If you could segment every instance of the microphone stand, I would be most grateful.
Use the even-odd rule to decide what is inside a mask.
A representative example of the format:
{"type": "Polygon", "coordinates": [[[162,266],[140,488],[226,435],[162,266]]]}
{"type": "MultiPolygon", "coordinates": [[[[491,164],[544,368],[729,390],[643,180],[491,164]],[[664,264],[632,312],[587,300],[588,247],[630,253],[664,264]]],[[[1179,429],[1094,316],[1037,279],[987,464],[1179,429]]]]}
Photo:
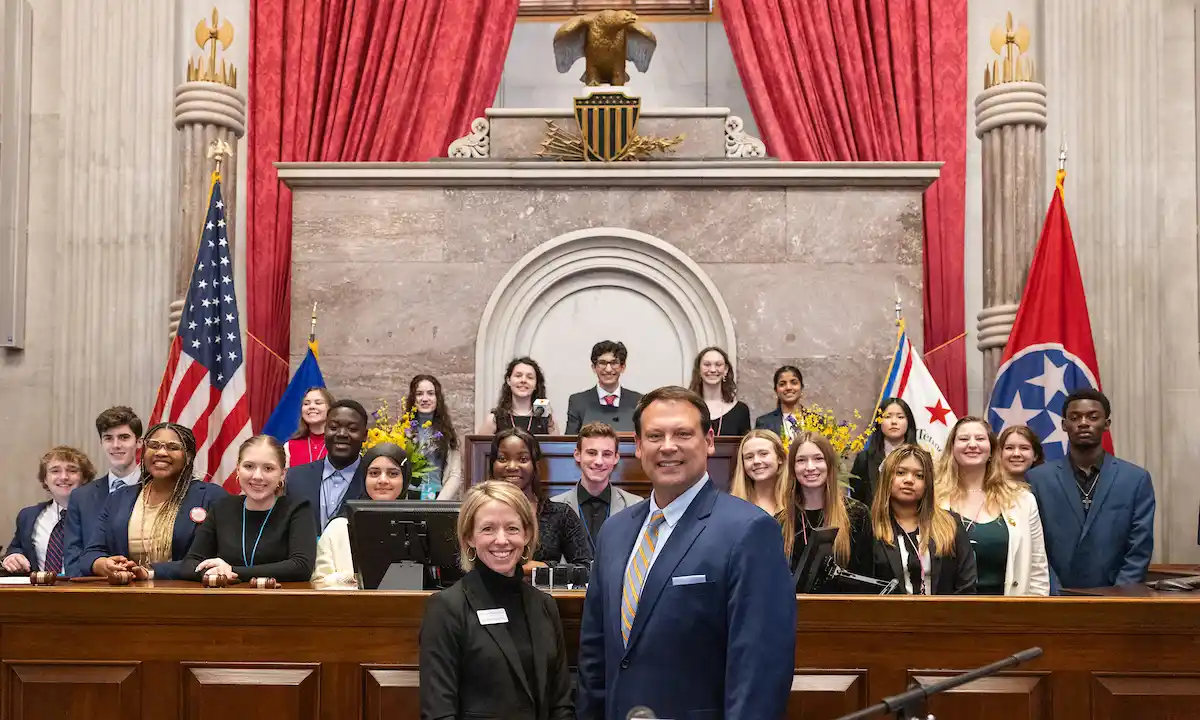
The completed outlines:
{"type": "Polygon", "coordinates": [[[1004,669],[1038,657],[1043,654],[1041,648],[1035,647],[1017,653],[998,662],[937,682],[925,687],[917,686],[897,695],[884,698],[882,702],[857,712],[842,716],[839,720],[857,720],[887,713],[894,713],[897,720],[917,720],[921,718],[933,719],[933,715],[926,715],[925,702],[928,697],[997,673],[1004,669]]]}

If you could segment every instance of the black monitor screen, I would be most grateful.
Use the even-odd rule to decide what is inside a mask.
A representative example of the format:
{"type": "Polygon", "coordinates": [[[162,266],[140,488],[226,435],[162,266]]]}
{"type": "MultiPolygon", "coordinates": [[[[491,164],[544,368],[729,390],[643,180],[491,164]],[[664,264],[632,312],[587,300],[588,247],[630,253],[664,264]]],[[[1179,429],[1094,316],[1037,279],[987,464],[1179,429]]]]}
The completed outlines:
{"type": "MultiPolygon", "coordinates": [[[[417,501],[409,500],[387,501],[356,500],[347,502],[349,534],[354,570],[361,589],[377,589],[393,564],[407,563],[419,565],[426,569],[424,587],[428,589],[451,584],[458,576],[458,543],[456,527],[460,504],[452,501],[417,501]]],[[[403,589],[423,589],[418,586],[403,589]]]]}

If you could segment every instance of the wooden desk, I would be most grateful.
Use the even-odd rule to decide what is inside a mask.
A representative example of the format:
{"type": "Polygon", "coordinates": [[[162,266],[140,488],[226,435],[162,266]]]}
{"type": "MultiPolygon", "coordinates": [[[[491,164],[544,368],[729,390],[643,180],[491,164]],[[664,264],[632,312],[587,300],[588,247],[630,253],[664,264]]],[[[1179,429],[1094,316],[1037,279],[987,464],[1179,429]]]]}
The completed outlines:
{"type": "MultiPolygon", "coordinates": [[[[551,495],[563,492],[579,480],[580,473],[574,459],[576,436],[538,436],[539,443],[544,458],[539,467],[544,482],[548,479],[549,491],[551,495]]],[[[612,476],[612,483],[628,491],[644,497],[650,493],[649,481],[635,455],[633,436],[623,436],[619,444],[621,459],[612,476]]],[[[718,488],[727,490],[733,474],[733,461],[741,441],[741,437],[718,437],[715,442],[715,453],[709,459],[709,473],[718,488]]],[[[466,457],[464,476],[467,486],[480,481],[487,475],[492,435],[469,435],[466,439],[466,457]]]]}
{"type": "MultiPolygon", "coordinates": [[[[418,634],[425,593],[230,589],[206,590],[194,584],[160,583],[156,586],[116,588],[94,584],[36,588],[0,587],[0,714],[8,720],[236,720],[254,718],[343,720],[357,718],[398,720],[418,717],[418,634]]],[[[796,669],[789,718],[827,720],[904,689],[909,681],[929,682],[1036,645],[1045,649],[1044,657],[1004,676],[971,684],[937,699],[929,709],[943,718],[999,719],[1194,718],[1200,705],[1200,603],[1183,598],[1126,599],[1118,598],[1040,599],[806,597],[798,600],[796,669]]],[[[569,650],[576,652],[582,594],[558,595],[569,650]]]]}

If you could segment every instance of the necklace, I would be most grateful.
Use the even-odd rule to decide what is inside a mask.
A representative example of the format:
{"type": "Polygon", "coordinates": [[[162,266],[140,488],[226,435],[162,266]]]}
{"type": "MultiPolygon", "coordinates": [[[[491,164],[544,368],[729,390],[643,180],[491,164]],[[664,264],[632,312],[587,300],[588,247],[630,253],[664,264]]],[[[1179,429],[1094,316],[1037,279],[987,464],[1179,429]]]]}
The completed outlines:
{"type": "Polygon", "coordinates": [[[1095,490],[1099,479],[1098,473],[1091,481],[1089,488],[1085,490],[1082,485],[1079,485],[1080,490],[1083,494],[1082,502],[1085,512],[1089,510],[1093,502],[1091,497],[1095,490]]]}
{"type": "MultiPolygon", "coordinates": [[[[528,421],[525,429],[532,435],[532,425],[534,420],[534,416],[532,414],[527,416],[521,416],[523,417],[527,417],[528,421]]],[[[510,418],[510,424],[514,427],[518,427],[515,422],[515,416],[511,411],[509,414],[510,418]]]]}
{"type": "Polygon", "coordinates": [[[324,443],[322,434],[321,436],[322,440],[319,444],[314,444],[313,439],[314,435],[310,433],[306,439],[306,443],[309,454],[309,462],[313,462],[324,459],[327,455],[327,448],[324,443]]]}
{"type": "MultiPolygon", "coordinates": [[[[807,547],[808,539],[808,532],[807,509],[802,508],[800,513],[801,517],[802,532],[805,544],[807,547]]],[[[822,508],[815,524],[813,526],[814,530],[823,526],[825,518],[824,513],[824,509],[822,508]]]]}

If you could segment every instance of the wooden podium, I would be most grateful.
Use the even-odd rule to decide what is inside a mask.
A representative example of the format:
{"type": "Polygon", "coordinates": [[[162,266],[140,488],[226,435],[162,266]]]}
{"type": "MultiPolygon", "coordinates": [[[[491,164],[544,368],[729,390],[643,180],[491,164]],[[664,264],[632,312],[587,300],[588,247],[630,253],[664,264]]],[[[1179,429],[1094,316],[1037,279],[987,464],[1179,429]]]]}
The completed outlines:
{"type": "MultiPolygon", "coordinates": [[[[578,481],[580,473],[574,459],[576,436],[538,436],[543,459],[539,467],[541,475],[550,495],[561,493],[578,481]]],[[[619,443],[620,460],[612,477],[612,483],[627,491],[645,497],[650,493],[650,484],[635,454],[633,436],[623,433],[619,443]]],[[[715,443],[715,452],[709,459],[709,474],[719,489],[727,490],[731,481],[735,459],[741,437],[717,437],[715,443]]],[[[466,441],[466,452],[464,478],[468,486],[487,478],[492,435],[468,435],[466,441]]]]}

